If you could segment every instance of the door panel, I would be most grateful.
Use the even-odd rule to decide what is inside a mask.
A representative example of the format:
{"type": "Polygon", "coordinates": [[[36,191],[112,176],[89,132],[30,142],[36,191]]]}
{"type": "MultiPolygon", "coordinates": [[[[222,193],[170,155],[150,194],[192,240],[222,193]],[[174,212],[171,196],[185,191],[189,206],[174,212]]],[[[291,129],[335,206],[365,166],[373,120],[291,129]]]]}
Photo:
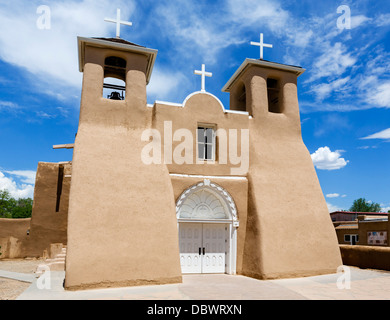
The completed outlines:
{"type": "Polygon", "coordinates": [[[181,265],[182,273],[201,273],[202,263],[202,258],[199,254],[199,250],[202,246],[202,225],[194,223],[186,223],[180,225],[179,239],[180,257],[180,261],[181,265]]]}
{"type": "Polygon", "coordinates": [[[225,273],[226,241],[226,224],[181,223],[179,227],[180,260],[182,273],[225,273]]]}
{"type": "Polygon", "coordinates": [[[202,273],[225,273],[225,248],[226,232],[224,224],[203,224],[203,246],[205,249],[205,254],[203,255],[202,266],[202,273]]]}

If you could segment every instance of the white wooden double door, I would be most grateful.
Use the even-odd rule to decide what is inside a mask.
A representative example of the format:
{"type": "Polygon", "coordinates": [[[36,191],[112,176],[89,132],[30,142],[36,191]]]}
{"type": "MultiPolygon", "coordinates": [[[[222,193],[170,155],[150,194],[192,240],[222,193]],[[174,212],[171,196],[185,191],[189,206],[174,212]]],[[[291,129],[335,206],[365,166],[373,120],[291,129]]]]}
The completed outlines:
{"type": "Polygon", "coordinates": [[[226,224],[194,223],[179,223],[179,236],[180,258],[182,273],[225,273],[225,266],[227,242],[227,231],[228,229],[226,224]]]}

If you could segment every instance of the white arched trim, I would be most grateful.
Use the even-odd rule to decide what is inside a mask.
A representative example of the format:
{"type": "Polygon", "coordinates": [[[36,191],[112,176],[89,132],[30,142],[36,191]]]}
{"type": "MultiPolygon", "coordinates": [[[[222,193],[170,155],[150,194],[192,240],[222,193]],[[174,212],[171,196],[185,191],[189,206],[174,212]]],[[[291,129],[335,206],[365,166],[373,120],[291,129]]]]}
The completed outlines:
{"type": "Polygon", "coordinates": [[[220,99],[214,95],[208,92],[202,91],[197,91],[188,95],[185,99],[182,104],[169,102],[164,101],[156,100],[153,105],[146,105],[149,107],[153,107],[157,104],[165,105],[170,106],[180,107],[184,108],[188,100],[193,96],[197,94],[205,94],[210,96],[214,98],[219,104],[222,109],[223,113],[239,114],[249,116],[249,113],[245,111],[241,111],[226,109],[220,99]]]}
{"type": "Polygon", "coordinates": [[[219,98],[212,94],[208,92],[202,91],[197,91],[192,93],[186,97],[182,104],[182,105],[184,108],[186,104],[189,99],[193,96],[199,94],[203,94],[208,95],[212,97],[218,102],[221,107],[223,112],[224,112],[225,114],[226,110],[223,105],[219,98]]]}
{"type": "MultiPolygon", "coordinates": [[[[216,204],[212,208],[217,216],[220,214],[220,205],[221,203],[226,212],[229,216],[223,218],[234,221],[238,221],[237,212],[236,206],[233,199],[229,193],[223,188],[216,183],[212,182],[208,179],[204,179],[203,181],[188,188],[184,191],[178,199],[176,203],[176,214],[178,219],[180,219],[181,210],[185,210],[186,202],[187,199],[191,199],[191,196],[203,190],[207,191],[212,194],[221,202],[216,204]]],[[[194,203],[195,207],[198,203],[194,203]]],[[[190,201],[194,202],[193,200],[190,201]]]]}

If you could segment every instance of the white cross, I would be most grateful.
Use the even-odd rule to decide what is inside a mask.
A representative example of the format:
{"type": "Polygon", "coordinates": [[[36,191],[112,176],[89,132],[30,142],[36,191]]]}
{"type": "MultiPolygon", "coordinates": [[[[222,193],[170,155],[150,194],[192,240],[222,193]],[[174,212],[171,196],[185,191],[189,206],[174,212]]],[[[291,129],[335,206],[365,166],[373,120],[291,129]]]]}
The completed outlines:
{"type": "Polygon", "coordinates": [[[205,77],[212,77],[212,73],[208,72],[205,71],[205,64],[202,64],[202,69],[201,71],[197,70],[194,71],[194,74],[199,75],[201,75],[202,79],[201,80],[201,91],[203,92],[207,91],[205,89],[205,77]]]}
{"type": "Polygon", "coordinates": [[[117,9],[117,17],[115,21],[115,19],[105,18],[104,21],[109,22],[117,23],[116,24],[116,37],[119,38],[120,38],[120,26],[121,24],[124,25],[132,26],[132,24],[131,22],[123,21],[120,20],[120,9],[117,9]]]}
{"type": "Polygon", "coordinates": [[[263,33],[261,33],[260,36],[260,42],[250,42],[251,45],[255,45],[260,47],[260,59],[263,60],[263,48],[266,47],[270,48],[274,47],[270,44],[264,44],[263,39],[263,33]]]}

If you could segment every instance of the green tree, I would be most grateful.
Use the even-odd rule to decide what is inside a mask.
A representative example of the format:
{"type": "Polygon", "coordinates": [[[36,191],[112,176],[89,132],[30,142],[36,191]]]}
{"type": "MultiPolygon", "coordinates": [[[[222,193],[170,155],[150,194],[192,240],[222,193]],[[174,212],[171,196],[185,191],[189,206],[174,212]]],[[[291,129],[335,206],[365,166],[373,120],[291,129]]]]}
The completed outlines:
{"type": "Polygon", "coordinates": [[[381,207],[380,204],[372,202],[373,203],[368,202],[365,198],[361,198],[354,200],[354,201],[349,211],[354,212],[379,212],[381,211],[381,207]]]}
{"type": "Polygon", "coordinates": [[[0,190],[0,218],[27,218],[31,217],[33,200],[30,198],[21,199],[15,200],[17,199],[12,198],[7,190],[0,190]]]}
{"type": "Polygon", "coordinates": [[[0,218],[10,218],[12,217],[12,213],[11,206],[12,206],[11,197],[8,191],[6,190],[0,190],[0,218]]]}
{"type": "Polygon", "coordinates": [[[20,199],[16,201],[16,205],[12,208],[12,218],[27,218],[31,217],[33,201],[31,198],[28,198],[24,199],[20,199]]]}

